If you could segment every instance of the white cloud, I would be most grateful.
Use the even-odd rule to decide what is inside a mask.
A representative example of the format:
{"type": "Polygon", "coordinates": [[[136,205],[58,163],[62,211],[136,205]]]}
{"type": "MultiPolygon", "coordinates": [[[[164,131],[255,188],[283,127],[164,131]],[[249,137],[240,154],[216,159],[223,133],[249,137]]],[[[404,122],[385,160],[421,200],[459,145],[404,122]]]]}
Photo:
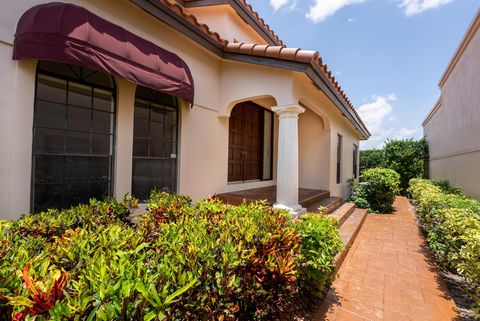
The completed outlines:
{"type": "Polygon", "coordinates": [[[356,21],[356,19],[354,18],[350,18],[346,20],[348,21],[346,22],[351,23],[356,21]]]}
{"type": "Polygon", "coordinates": [[[342,8],[349,5],[362,3],[367,0],[315,0],[315,4],[309,8],[309,10],[306,14],[307,19],[308,19],[315,23],[321,22],[342,8]]]}
{"type": "Polygon", "coordinates": [[[372,138],[374,139],[376,135],[382,131],[382,126],[384,123],[385,119],[393,113],[393,107],[391,106],[391,102],[396,100],[396,96],[392,94],[386,97],[379,96],[374,97],[375,101],[367,103],[359,107],[358,112],[365,124],[372,134],[372,138]]]}
{"type": "MultiPolygon", "coordinates": [[[[271,5],[274,9],[276,11],[282,7],[287,5],[288,3],[289,5],[290,0],[270,0],[270,3],[271,5]]],[[[295,4],[296,3],[292,4],[295,5],[295,4]]]]}
{"type": "Polygon", "coordinates": [[[406,16],[412,16],[420,13],[426,10],[436,8],[454,1],[455,0],[401,0],[399,7],[403,9],[406,16]]]}
{"type": "Polygon", "coordinates": [[[372,135],[368,141],[362,143],[362,149],[378,148],[382,148],[387,139],[405,139],[415,137],[421,132],[421,128],[417,127],[413,128],[403,127],[399,129],[394,128],[391,124],[397,120],[394,111],[393,103],[398,98],[393,94],[386,96],[374,96],[373,100],[364,104],[358,108],[358,113],[371,133],[372,135]]]}

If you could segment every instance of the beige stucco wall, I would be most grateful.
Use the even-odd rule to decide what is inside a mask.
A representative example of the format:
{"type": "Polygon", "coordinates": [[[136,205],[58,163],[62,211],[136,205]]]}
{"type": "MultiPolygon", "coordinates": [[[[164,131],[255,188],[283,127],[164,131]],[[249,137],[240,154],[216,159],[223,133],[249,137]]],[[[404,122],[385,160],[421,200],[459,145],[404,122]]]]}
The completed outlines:
{"type": "Polygon", "coordinates": [[[245,43],[266,44],[268,43],[249,25],[235,12],[235,10],[228,5],[218,5],[214,6],[203,6],[190,8],[186,8],[186,11],[196,16],[199,22],[207,24],[211,31],[217,32],[222,38],[232,42],[236,41],[245,43]]]}
{"type": "Polygon", "coordinates": [[[0,218],[10,218],[18,216],[18,214],[29,211],[30,205],[31,163],[32,143],[33,103],[34,96],[36,63],[32,61],[16,62],[11,60],[12,46],[0,43],[0,132],[0,176],[2,183],[0,187],[0,218]]]}
{"type": "Polygon", "coordinates": [[[436,180],[447,179],[452,183],[461,186],[467,194],[480,199],[480,72],[480,33],[478,29],[459,58],[451,72],[441,88],[440,105],[424,125],[424,133],[428,139],[430,154],[430,177],[436,180]]]}
{"type": "MultiPolygon", "coordinates": [[[[212,194],[263,186],[275,185],[277,156],[278,116],[274,120],[273,180],[238,184],[228,184],[228,128],[230,111],[237,102],[252,100],[266,108],[302,102],[307,108],[307,113],[300,115],[300,187],[328,189],[336,196],[347,196],[346,178],[351,177],[351,142],[358,142],[358,134],[333,105],[306,77],[288,71],[231,61],[224,61],[169,27],[161,23],[126,0],[83,0],[74,2],[180,56],[191,69],[195,84],[195,104],[193,108],[182,102],[180,109],[180,120],[178,164],[178,192],[190,195],[195,200],[212,194]],[[340,185],[335,184],[335,141],[337,132],[341,132],[344,137],[344,179],[340,185]]],[[[0,10],[0,179],[0,218],[11,218],[30,211],[31,164],[32,154],[32,130],[36,61],[15,61],[11,60],[13,37],[17,22],[23,12],[34,5],[48,1],[28,0],[16,0],[0,10]]],[[[117,78],[117,139],[114,174],[114,195],[119,197],[131,191],[134,95],[136,84],[117,78]]]]}
{"type": "Polygon", "coordinates": [[[329,190],[330,176],[329,170],[330,168],[330,130],[326,129],[322,118],[306,107],[305,113],[300,115],[299,120],[299,179],[300,187],[325,190],[329,190]]]}
{"type": "MultiPolygon", "coordinates": [[[[350,190],[347,180],[353,178],[353,144],[359,145],[360,134],[348,120],[343,116],[335,105],[327,98],[325,94],[311,85],[311,81],[303,74],[293,74],[293,96],[313,112],[321,117],[324,123],[325,129],[322,140],[329,140],[322,147],[323,158],[328,158],[321,163],[322,171],[329,174],[329,185],[326,189],[330,191],[332,196],[337,196],[345,199],[349,197],[350,190]],[[341,134],[343,138],[342,151],[342,157],[341,180],[340,184],[336,184],[336,176],[337,134],[341,134]],[[325,145],[329,148],[327,153],[325,145]]],[[[312,184],[305,178],[309,175],[305,171],[305,175],[300,175],[300,186],[303,187],[303,184],[312,184]]],[[[300,146],[308,146],[308,143],[300,141],[300,146]]],[[[309,159],[300,157],[300,160],[307,161],[307,167],[309,159]]],[[[302,168],[302,161],[299,166],[302,168]]],[[[301,118],[306,115],[300,115],[301,118]]],[[[318,143],[317,147],[321,146],[318,143]]]]}

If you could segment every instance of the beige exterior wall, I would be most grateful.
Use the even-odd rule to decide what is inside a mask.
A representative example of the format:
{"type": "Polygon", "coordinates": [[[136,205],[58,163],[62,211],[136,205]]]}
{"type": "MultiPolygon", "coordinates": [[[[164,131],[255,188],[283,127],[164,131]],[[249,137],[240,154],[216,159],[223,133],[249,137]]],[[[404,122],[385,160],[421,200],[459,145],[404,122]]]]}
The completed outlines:
{"type": "Polygon", "coordinates": [[[299,177],[300,187],[304,188],[308,188],[326,190],[330,190],[330,176],[329,169],[331,160],[329,156],[330,150],[330,130],[326,129],[322,118],[306,107],[305,113],[300,115],[299,120],[299,177]]]}
{"type": "Polygon", "coordinates": [[[190,8],[186,8],[187,12],[195,15],[200,23],[204,23],[209,26],[211,31],[217,32],[222,38],[232,42],[236,41],[245,43],[266,44],[268,43],[249,25],[235,12],[235,10],[228,5],[217,5],[215,6],[203,6],[190,8]]]}
{"type": "MultiPolygon", "coordinates": [[[[318,180],[321,176],[321,187],[327,180],[324,175],[328,174],[328,184],[327,188],[322,188],[330,191],[331,195],[341,197],[345,199],[349,197],[350,190],[348,180],[353,178],[353,144],[359,145],[360,134],[348,120],[344,117],[333,103],[326,97],[324,93],[310,85],[310,81],[304,74],[295,74],[293,77],[294,81],[293,86],[293,96],[315,114],[322,118],[325,128],[322,133],[317,129],[317,135],[321,133],[320,137],[313,136],[306,138],[300,135],[300,151],[310,145],[320,147],[320,143],[307,140],[319,140],[323,142],[320,151],[323,155],[322,162],[315,165],[310,158],[306,158],[300,155],[300,187],[312,184],[308,174],[313,175],[314,172],[313,167],[317,165],[317,171],[326,174],[322,175],[318,175],[318,180]],[[341,173],[341,182],[337,185],[336,178],[337,133],[343,136],[342,150],[341,173]],[[301,167],[306,165],[309,170],[304,172],[301,167]]],[[[312,114],[309,112],[300,116],[300,125],[305,122],[301,117],[308,117],[312,114]]],[[[315,153],[315,151],[311,151],[308,153],[315,153]]],[[[302,133],[302,129],[298,129],[302,133]]]]}
{"type": "Polygon", "coordinates": [[[429,115],[424,123],[424,132],[428,140],[430,153],[430,175],[432,179],[439,180],[447,179],[453,184],[457,184],[463,188],[468,195],[480,199],[480,67],[480,34],[479,30],[480,14],[477,14],[477,18],[470,28],[440,83],[441,87],[441,97],[438,104],[429,115]]]}
{"type": "MultiPolygon", "coordinates": [[[[112,0],[82,0],[74,2],[158,45],[179,55],[191,69],[195,85],[195,104],[192,108],[182,102],[180,110],[179,150],[178,157],[178,192],[190,195],[195,200],[212,194],[263,186],[275,185],[278,130],[278,116],[274,121],[273,179],[269,181],[238,184],[228,184],[228,128],[231,109],[241,101],[252,100],[266,108],[301,103],[307,107],[307,112],[300,115],[299,123],[300,169],[300,187],[320,188],[330,190],[332,195],[347,197],[348,190],[346,180],[352,176],[351,144],[358,141],[359,135],[326,96],[317,89],[306,76],[288,71],[242,63],[222,60],[171,28],[161,23],[128,1],[112,0]],[[335,182],[336,132],[344,135],[343,180],[338,186],[335,182]]],[[[31,166],[32,154],[32,130],[36,65],[36,61],[12,61],[13,37],[18,19],[29,7],[49,1],[16,0],[0,10],[0,179],[0,218],[13,218],[30,211],[31,166]]],[[[134,97],[136,85],[123,79],[116,79],[117,89],[117,140],[114,174],[114,195],[120,197],[131,191],[134,97]]],[[[235,28],[242,30],[242,24],[234,21],[229,31],[233,35],[241,34],[235,28]]],[[[247,42],[258,41],[247,27],[243,35],[247,42]]]]}

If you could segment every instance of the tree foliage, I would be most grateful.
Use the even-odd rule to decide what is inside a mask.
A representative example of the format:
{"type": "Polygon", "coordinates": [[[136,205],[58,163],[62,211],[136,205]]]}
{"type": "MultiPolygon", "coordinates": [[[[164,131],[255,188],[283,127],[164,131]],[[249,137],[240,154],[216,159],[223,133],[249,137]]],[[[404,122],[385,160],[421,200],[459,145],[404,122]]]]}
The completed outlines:
{"type": "Polygon", "coordinates": [[[400,187],[401,193],[406,194],[410,179],[415,178],[426,177],[425,165],[428,158],[428,144],[424,137],[423,139],[416,141],[412,139],[395,140],[388,140],[382,149],[363,150],[360,154],[360,167],[361,171],[371,168],[388,168],[393,170],[400,174],[400,187]]]}
{"type": "Polygon", "coordinates": [[[409,181],[413,178],[420,178],[425,176],[425,161],[428,157],[428,145],[426,139],[424,138],[418,141],[414,141],[413,139],[397,140],[388,140],[384,148],[384,162],[385,167],[395,170],[396,172],[400,174],[400,187],[402,193],[406,193],[409,186],[409,181]]]}
{"type": "Polygon", "coordinates": [[[372,168],[379,168],[384,167],[384,153],[383,149],[372,149],[368,150],[364,150],[360,151],[360,172],[367,169],[372,168]]]}

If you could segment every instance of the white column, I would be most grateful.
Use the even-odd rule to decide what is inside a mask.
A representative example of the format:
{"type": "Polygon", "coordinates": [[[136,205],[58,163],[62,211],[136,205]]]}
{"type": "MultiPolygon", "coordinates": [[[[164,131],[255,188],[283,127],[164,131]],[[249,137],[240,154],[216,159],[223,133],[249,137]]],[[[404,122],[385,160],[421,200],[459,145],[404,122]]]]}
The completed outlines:
{"type": "Polygon", "coordinates": [[[117,92],[117,122],[115,164],[114,191],[114,196],[121,199],[127,193],[131,194],[132,178],[132,171],[133,139],[134,115],[134,106],[136,86],[135,84],[123,79],[116,78],[117,92]]]}
{"type": "Polygon", "coordinates": [[[305,109],[297,105],[289,105],[271,108],[273,111],[278,114],[279,118],[278,147],[277,174],[277,200],[273,207],[275,208],[288,210],[294,218],[306,212],[306,209],[301,207],[298,199],[299,177],[298,132],[298,120],[299,114],[304,113],[305,109]]]}

